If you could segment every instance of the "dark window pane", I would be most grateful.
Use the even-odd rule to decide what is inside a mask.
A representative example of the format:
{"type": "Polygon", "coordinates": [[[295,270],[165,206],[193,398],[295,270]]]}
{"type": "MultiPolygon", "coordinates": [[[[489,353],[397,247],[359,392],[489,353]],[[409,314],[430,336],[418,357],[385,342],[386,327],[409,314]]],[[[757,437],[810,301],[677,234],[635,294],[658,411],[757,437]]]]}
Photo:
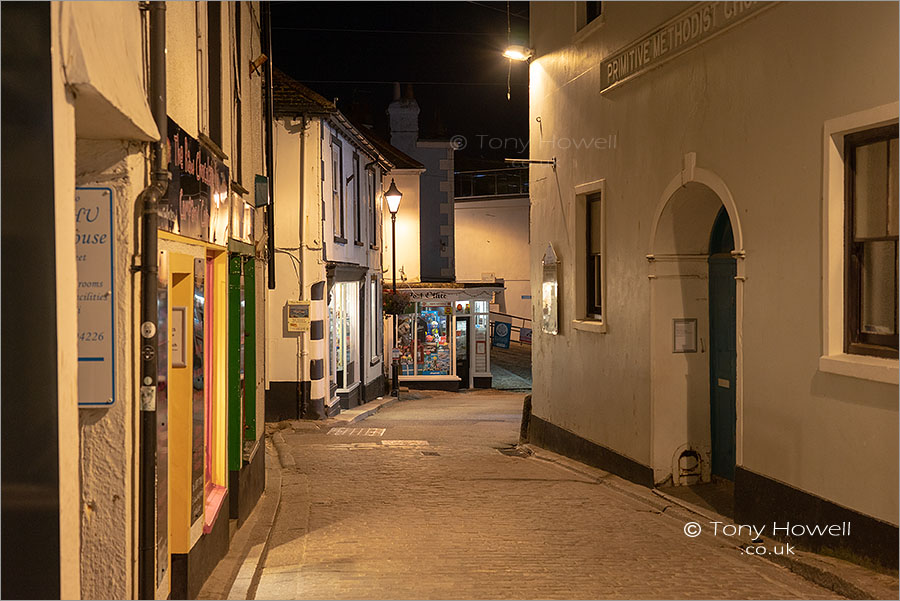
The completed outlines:
{"type": "Polygon", "coordinates": [[[886,140],[856,147],[856,164],[854,194],[855,198],[854,208],[855,224],[854,235],[856,239],[882,237],[887,234],[888,161],[887,157],[888,145],[886,140]]]}
{"type": "Polygon", "coordinates": [[[862,333],[881,334],[896,334],[895,312],[897,283],[896,278],[896,241],[884,241],[882,242],[868,242],[864,244],[861,279],[861,329],[862,333]]]}

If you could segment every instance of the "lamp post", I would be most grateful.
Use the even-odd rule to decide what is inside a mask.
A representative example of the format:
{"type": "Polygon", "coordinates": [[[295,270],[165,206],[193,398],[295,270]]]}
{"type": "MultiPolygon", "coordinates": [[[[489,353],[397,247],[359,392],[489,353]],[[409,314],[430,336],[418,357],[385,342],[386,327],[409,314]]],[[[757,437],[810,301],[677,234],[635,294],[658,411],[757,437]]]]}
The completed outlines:
{"type": "MultiPolygon", "coordinates": [[[[392,290],[395,301],[396,298],[396,216],[402,196],[402,194],[396,186],[394,179],[392,178],[391,184],[385,195],[391,216],[392,224],[392,238],[391,242],[392,250],[392,290]]],[[[397,348],[397,320],[396,313],[392,314],[392,357],[391,370],[392,384],[391,395],[399,398],[399,358],[395,356],[394,350],[397,348]]]]}

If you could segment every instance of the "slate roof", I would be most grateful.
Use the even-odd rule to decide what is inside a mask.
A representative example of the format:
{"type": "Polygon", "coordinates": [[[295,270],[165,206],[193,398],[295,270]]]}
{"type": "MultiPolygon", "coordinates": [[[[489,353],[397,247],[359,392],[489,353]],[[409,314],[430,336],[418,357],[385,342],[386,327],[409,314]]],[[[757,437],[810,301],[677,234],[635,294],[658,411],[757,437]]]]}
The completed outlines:
{"type": "Polygon", "coordinates": [[[294,117],[302,115],[319,115],[337,113],[337,108],[333,102],[329,101],[319,94],[288,76],[280,70],[273,67],[273,109],[276,117],[294,117]]]}
{"type": "Polygon", "coordinates": [[[395,169],[425,169],[424,165],[382,139],[369,128],[365,126],[354,124],[354,126],[389,162],[393,164],[395,169]]]}

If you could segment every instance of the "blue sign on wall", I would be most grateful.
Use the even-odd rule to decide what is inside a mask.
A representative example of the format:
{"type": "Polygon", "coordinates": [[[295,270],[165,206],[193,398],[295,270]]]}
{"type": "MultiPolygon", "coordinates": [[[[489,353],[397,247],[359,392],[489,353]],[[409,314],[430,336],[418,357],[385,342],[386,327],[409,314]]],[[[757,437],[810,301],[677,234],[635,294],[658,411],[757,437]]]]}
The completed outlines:
{"type": "Polygon", "coordinates": [[[78,406],[100,406],[113,404],[115,400],[115,343],[113,255],[113,192],[111,188],[98,188],[80,187],[75,190],[76,229],[75,242],[78,285],[77,295],[78,319],[78,406]]]}
{"type": "Polygon", "coordinates": [[[495,322],[492,345],[497,348],[508,349],[510,345],[511,324],[506,322],[495,322]]]}

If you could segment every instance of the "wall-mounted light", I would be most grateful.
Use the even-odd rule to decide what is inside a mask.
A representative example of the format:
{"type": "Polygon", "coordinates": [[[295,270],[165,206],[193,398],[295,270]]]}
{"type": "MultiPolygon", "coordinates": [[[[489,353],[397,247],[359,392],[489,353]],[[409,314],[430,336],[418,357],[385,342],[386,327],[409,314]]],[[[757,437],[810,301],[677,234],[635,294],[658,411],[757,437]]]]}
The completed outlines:
{"type": "Polygon", "coordinates": [[[528,61],[533,55],[533,49],[527,47],[523,45],[518,45],[514,44],[508,46],[506,50],[504,51],[503,56],[511,60],[522,61],[528,61]]]}

